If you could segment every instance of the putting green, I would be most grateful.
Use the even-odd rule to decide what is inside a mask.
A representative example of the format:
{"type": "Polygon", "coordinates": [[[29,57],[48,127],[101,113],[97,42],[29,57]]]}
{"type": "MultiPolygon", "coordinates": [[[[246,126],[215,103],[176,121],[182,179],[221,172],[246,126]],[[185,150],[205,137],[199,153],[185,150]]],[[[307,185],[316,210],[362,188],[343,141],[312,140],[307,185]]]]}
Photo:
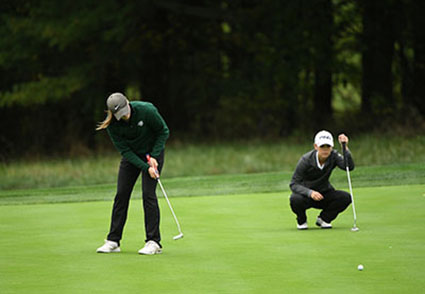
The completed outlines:
{"type": "Polygon", "coordinates": [[[333,223],[333,230],[322,230],[313,226],[318,210],[308,210],[310,230],[298,232],[295,228],[295,217],[288,206],[288,192],[206,197],[179,197],[171,200],[186,237],[177,241],[171,240],[177,229],[164,199],[160,199],[164,253],[156,256],[141,256],[136,253],[144,243],[143,217],[140,200],[132,200],[120,254],[95,254],[96,248],[102,244],[108,229],[112,202],[98,202],[0,206],[0,293],[126,293],[316,293],[418,293],[424,290],[423,267],[425,260],[425,229],[423,223],[425,215],[425,185],[411,185],[354,189],[360,232],[349,231],[353,223],[351,206],[333,223]],[[364,265],[363,271],[356,270],[359,263],[364,265]]]}

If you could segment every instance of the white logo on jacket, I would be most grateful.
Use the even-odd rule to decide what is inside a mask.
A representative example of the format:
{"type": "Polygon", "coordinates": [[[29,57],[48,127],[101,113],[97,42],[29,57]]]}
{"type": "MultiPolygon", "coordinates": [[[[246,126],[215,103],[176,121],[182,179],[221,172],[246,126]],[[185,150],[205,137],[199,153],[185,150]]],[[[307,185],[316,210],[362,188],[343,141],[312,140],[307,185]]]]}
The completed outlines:
{"type": "Polygon", "coordinates": [[[142,120],[140,121],[136,124],[140,127],[141,127],[145,124],[144,123],[142,120]]]}

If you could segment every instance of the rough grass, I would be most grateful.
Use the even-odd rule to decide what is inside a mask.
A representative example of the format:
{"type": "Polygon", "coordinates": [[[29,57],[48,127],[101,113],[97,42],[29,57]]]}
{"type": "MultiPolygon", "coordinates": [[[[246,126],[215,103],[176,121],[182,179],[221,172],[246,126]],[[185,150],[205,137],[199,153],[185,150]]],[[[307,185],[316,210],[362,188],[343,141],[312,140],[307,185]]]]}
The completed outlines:
{"type": "MultiPolygon", "coordinates": [[[[170,197],[216,195],[224,195],[267,192],[278,192],[289,193],[289,184],[292,176],[292,172],[276,172],[241,174],[231,174],[168,178],[163,176],[162,181],[170,197]]],[[[8,190],[0,191],[0,205],[43,203],[74,202],[112,200],[115,194],[116,183],[66,187],[8,190]]],[[[413,163],[409,164],[397,164],[381,166],[359,166],[350,174],[354,189],[359,187],[425,184],[425,165],[420,163],[413,163]]],[[[338,189],[348,189],[346,172],[337,168],[333,172],[331,179],[332,184],[338,189]]],[[[133,192],[132,198],[141,198],[140,179],[133,192]]],[[[157,194],[161,196],[161,191],[157,194]]]]}
{"type": "MultiPolygon", "coordinates": [[[[199,144],[186,144],[171,142],[166,148],[166,160],[163,177],[168,178],[194,176],[253,173],[276,172],[292,172],[300,156],[311,149],[312,145],[310,141],[299,141],[293,139],[285,141],[273,142],[252,141],[246,142],[199,144]]],[[[103,154],[99,154],[87,157],[71,158],[49,158],[41,160],[22,160],[6,164],[0,163],[0,190],[60,187],[105,184],[115,183],[120,157],[117,152],[103,154]]],[[[425,136],[405,137],[369,136],[351,138],[350,146],[357,166],[391,165],[413,163],[425,163],[425,136]]]]}

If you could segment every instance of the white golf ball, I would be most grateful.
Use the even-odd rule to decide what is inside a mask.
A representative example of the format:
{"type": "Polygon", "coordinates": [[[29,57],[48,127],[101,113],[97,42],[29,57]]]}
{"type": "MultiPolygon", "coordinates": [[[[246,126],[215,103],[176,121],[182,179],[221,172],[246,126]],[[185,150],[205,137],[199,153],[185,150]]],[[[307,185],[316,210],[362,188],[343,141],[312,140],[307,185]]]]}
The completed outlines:
{"type": "Polygon", "coordinates": [[[357,266],[359,267],[357,267],[359,271],[361,271],[365,268],[364,267],[361,263],[360,265],[357,266]]]}

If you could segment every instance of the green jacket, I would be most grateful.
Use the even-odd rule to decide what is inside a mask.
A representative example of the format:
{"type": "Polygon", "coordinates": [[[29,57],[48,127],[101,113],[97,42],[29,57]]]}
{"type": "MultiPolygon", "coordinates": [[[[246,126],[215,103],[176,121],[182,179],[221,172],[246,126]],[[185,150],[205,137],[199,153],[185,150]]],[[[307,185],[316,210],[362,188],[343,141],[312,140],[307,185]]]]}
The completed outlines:
{"type": "Polygon", "coordinates": [[[147,171],[149,166],[145,161],[145,156],[149,153],[152,157],[157,158],[165,147],[165,143],[169,136],[169,130],[165,122],[154,105],[148,102],[134,101],[130,102],[131,114],[129,121],[122,120],[118,121],[114,118],[108,127],[107,131],[114,145],[123,157],[142,170],[147,171]]]}

